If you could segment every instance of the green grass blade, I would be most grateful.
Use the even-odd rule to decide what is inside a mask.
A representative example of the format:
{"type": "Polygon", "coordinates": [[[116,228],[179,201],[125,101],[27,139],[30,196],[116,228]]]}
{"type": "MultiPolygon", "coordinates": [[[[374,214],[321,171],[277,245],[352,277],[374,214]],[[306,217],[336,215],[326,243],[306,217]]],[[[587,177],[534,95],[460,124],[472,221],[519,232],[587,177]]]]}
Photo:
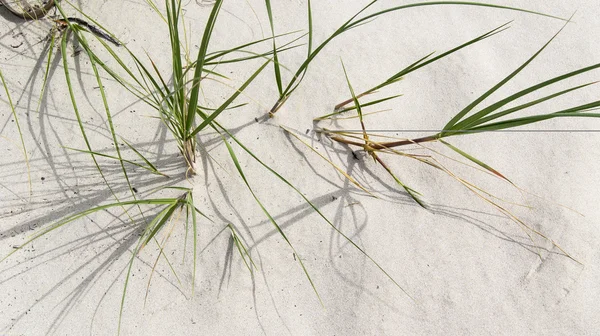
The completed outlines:
{"type": "MultiPolygon", "coordinates": [[[[123,289],[123,293],[121,297],[120,307],[119,311],[118,324],[117,335],[120,335],[122,322],[123,312],[125,304],[125,300],[131,274],[133,263],[139,252],[141,248],[142,239],[140,237],[136,246],[132,252],[132,255],[129,261],[123,289]]],[[[163,218],[169,208],[166,208],[161,211],[146,227],[143,232],[142,236],[146,234],[150,227],[152,227],[155,223],[163,218]]]]}
{"type": "Polygon", "coordinates": [[[246,177],[234,151],[230,144],[224,139],[223,140],[234,163],[242,179],[255,200],[263,212],[292,250],[298,257],[297,259],[302,269],[322,306],[323,302],[313,281],[299,254],[296,251],[291,242],[285,234],[279,225],[264,206],[260,200],[255,194],[246,177]]]}
{"type": "MultiPolygon", "coordinates": [[[[345,67],[343,61],[341,63],[349,90],[351,94],[359,119],[363,133],[363,140],[365,141],[365,145],[364,148],[366,149],[369,143],[369,139],[367,134],[366,131],[363,119],[362,108],[360,103],[358,99],[355,94],[354,90],[351,84],[345,67]]],[[[370,155],[373,152],[369,152],[370,155]]]]}
{"type": "Polygon", "coordinates": [[[193,240],[193,263],[192,286],[192,295],[194,294],[195,290],[197,262],[197,236],[198,232],[197,227],[197,218],[196,214],[197,212],[204,216],[204,217],[208,218],[201,213],[194,205],[193,200],[193,196],[191,192],[188,192],[187,199],[187,205],[188,209],[191,209],[192,220],[193,240]]]}
{"type": "Polygon", "coordinates": [[[48,49],[48,54],[43,78],[37,106],[36,111],[39,113],[44,96],[50,71],[52,57],[54,54],[54,50],[56,42],[56,38],[54,34],[50,34],[50,41],[48,49]]]}
{"type": "Polygon", "coordinates": [[[415,3],[393,7],[373,13],[353,22],[348,26],[350,27],[361,23],[382,15],[388,13],[404,9],[427,6],[448,5],[471,6],[484,7],[509,10],[526,13],[538,15],[550,18],[558,19],[564,21],[569,21],[569,19],[565,19],[560,17],[550,15],[535,11],[523,9],[515,7],[505,6],[479,2],[451,1],[432,1],[430,2],[423,2],[415,3]]]}
{"type": "Polygon", "coordinates": [[[381,159],[377,155],[370,146],[370,141],[363,121],[363,117],[361,105],[358,99],[355,94],[344,65],[342,61],[342,65],[348,86],[358,114],[361,125],[363,137],[365,143],[363,147],[365,151],[375,159],[379,164],[383,166],[386,171],[390,174],[397,184],[401,186],[414,201],[422,207],[427,208],[423,202],[419,197],[421,194],[404,184],[381,159]]]}
{"type": "Polygon", "coordinates": [[[502,174],[490,166],[480,160],[465,152],[445,141],[441,139],[439,141],[457,153],[485,169],[497,176],[511,183],[512,184],[513,183],[502,174]]]}
{"type": "Polygon", "coordinates": [[[540,89],[578,75],[587,72],[600,68],[600,63],[576,70],[563,75],[558,76],[520,91],[487,107],[467,118],[461,122],[455,125],[455,129],[459,129],[467,127],[469,125],[477,124],[481,120],[487,115],[513,101],[540,89]]]}
{"type": "Polygon", "coordinates": [[[439,55],[433,58],[428,59],[433,53],[430,54],[408,67],[404,69],[388,79],[388,81],[394,80],[398,78],[406,75],[428,65],[437,61],[462,49],[493,36],[502,32],[508,29],[508,25],[513,21],[510,21],[487,32],[486,33],[466,42],[439,55]]]}
{"type": "Polygon", "coordinates": [[[598,118],[600,117],[600,113],[582,113],[579,111],[585,111],[589,109],[600,107],[600,101],[596,101],[594,102],[548,114],[511,119],[475,127],[468,130],[469,133],[478,133],[483,132],[496,131],[513,128],[556,118],[567,117],[577,117],[598,118]]]}
{"type": "Polygon", "coordinates": [[[275,35],[274,22],[271,4],[270,0],[265,0],[265,3],[268,15],[271,31],[273,38],[272,42],[273,48],[274,72],[280,98],[283,94],[283,86],[281,76],[281,72],[275,38],[274,40],[275,35]]]}
{"type": "Polygon", "coordinates": [[[347,21],[317,47],[315,49],[300,66],[292,79],[284,90],[283,93],[270,112],[271,116],[278,110],[293,91],[297,88],[301,81],[305,72],[307,71],[309,65],[319,52],[336,37],[353,28],[361,25],[372,20],[381,15],[404,9],[427,6],[438,5],[465,5],[510,10],[539,15],[557,19],[566,20],[558,17],[534,11],[505,6],[490,4],[475,2],[449,1],[444,1],[422,2],[393,7],[373,13],[355,21],[356,17],[379,0],[373,0],[347,21]]]}
{"type": "Polygon", "coordinates": [[[112,208],[118,207],[122,208],[131,205],[157,205],[170,204],[177,201],[177,199],[169,198],[164,198],[160,199],[139,200],[123,201],[94,207],[78,213],[69,216],[53,224],[46,228],[44,228],[23,243],[0,260],[1,263],[13,254],[36,240],[57,229],[76,220],[94,213],[112,208]]]}
{"type": "MultiPolygon", "coordinates": [[[[504,31],[509,28],[508,26],[512,21],[500,26],[486,33],[464,43],[437,56],[433,58],[429,59],[434,53],[431,53],[403,69],[380,84],[358,95],[359,97],[363,95],[368,94],[389,85],[393,84],[404,76],[454,53],[466,47],[486,39],[504,31]]],[[[348,98],[348,100],[336,106],[336,109],[339,109],[353,100],[348,98]]]]}
{"type": "Polygon", "coordinates": [[[28,184],[29,194],[32,195],[32,188],[31,173],[29,157],[27,151],[25,144],[23,133],[21,128],[18,116],[16,112],[15,106],[13,102],[6,82],[1,70],[0,71],[0,79],[5,90],[6,95],[8,103],[10,107],[17,129],[19,135],[20,141],[22,147],[21,149],[23,153],[26,165],[28,180],[28,184]]]}
{"type": "Polygon", "coordinates": [[[119,198],[118,197],[108,182],[93,152],[95,152],[92,148],[89,139],[85,130],[83,122],[80,114],[73,87],[71,80],[70,72],[69,67],[67,61],[67,35],[65,34],[61,40],[61,56],[63,60],[63,69],[70,98],[71,102],[77,121],[79,127],[84,141],[88,150],[91,154],[92,159],[96,168],[101,176],[104,182],[107,186],[111,192],[116,201],[119,202],[119,198]]]}
{"type": "Polygon", "coordinates": [[[331,165],[335,169],[353,184],[360,189],[364,191],[371,196],[377,198],[374,194],[364,187],[357,181],[351,176],[331,161],[309,144],[304,141],[296,134],[290,130],[280,125],[280,127],[287,133],[291,135],[310,149],[331,165]]]}
{"type": "Polygon", "coordinates": [[[402,182],[393,172],[389,166],[382,161],[378,156],[375,156],[376,161],[385,169],[399,186],[403,188],[406,192],[417,204],[423,208],[427,209],[426,204],[419,198],[423,195],[402,182]]]}
{"type": "Polygon", "coordinates": [[[260,73],[267,66],[270,60],[266,62],[257,70],[254,73],[251,77],[247,79],[245,83],[238,89],[218,108],[212,113],[205,118],[204,121],[189,134],[188,138],[192,138],[208,125],[221,113],[232,103],[260,73]]]}
{"type": "Polygon", "coordinates": [[[184,126],[185,132],[187,134],[186,138],[191,138],[193,135],[189,133],[192,128],[195,115],[195,112],[198,102],[202,72],[206,58],[209,43],[217,18],[218,14],[224,0],[216,0],[206,25],[197,58],[196,63],[188,105],[188,109],[184,126]]]}
{"type": "Polygon", "coordinates": [[[311,5],[311,1],[309,0],[308,0],[307,4],[308,20],[308,52],[307,57],[309,57],[312,52],[313,38],[313,22],[311,5]]]}
{"type": "Polygon", "coordinates": [[[377,266],[380,271],[412,300],[415,301],[404,288],[400,286],[394,278],[378,263],[352,240],[335,226],[319,209],[319,208],[308,199],[305,194],[287,180],[276,171],[257,157],[254,153],[235,137],[232,133],[222,126],[217,123],[213,127],[216,131],[221,130],[249,155],[261,165],[300,196],[329,226],[357,249],[377,266]]]}
{"type": "Polygon", "coordinates": [[[161,175],[167,177],[169,177],[168,176],[158,171],[155,167],[151,166],[145,166],[136,162],[130,160],[124,159],[119,159],[119,158],[115,156],[102,153],[93,151],[78,149],[64,146],[63,148],[79,152],[88,154],[92,154],[95,156],[103,157],[115,160],[120,161],[136,166],[147,170],[154,174],[161,175]]]}
{"type": "Polygon", "coordinates": [[[253,273],[253,268],[258,269],[256,265],[250,255],[247,249],[244,245],[242,240],[240,239],[235,227],[231,223],[227,225],[229,227],[233,240],[240,255],[244,263],[248,269],[251,274],[253,273]],[[248,261],[245,259],[248,258],[248,261]]]}
{"type": "Polygon", "coordinates": [[[121,140],[135,153],[151,168],[151,171],[155,172],[161,175],[168,177],[166,174],[160,173],[158,169],[147,159],[134,147],[131,144],[121,137],[121,140]]]}
{"type": "MultiPolygon", "coordinates": [[[[340,109],[335,109],[333,113],[327,114],[317,118],[313,119],[315,121],[324,120],[336,115],[340,115],[339,114],[357,109],[355,105],[351,107],[340,109]]],[[[375,100],[365,103],[361,103],[361,106],[364,107],[373,106],[383,102],[397,98],[404,95],[400,94],[397,94],[399,95],[395,95],[375,100]]],[[[342,107],[347,104],[345,103],[344,105],[340,105],[340,107],[342,107]]],[[[352,98],[349,100],[352,101],[352,98]]],[[[358,95],[357,98],[359,97],[358,95]]]]}
{"type": "Polygon", "coordinates": [[[503,86],[521,71],[535,59],[558,35],[566,26],[570,21],[567,21],[563,27],[531,57],[524,63],[514,71],[506,77],[493,87],[487,91],[462,110],[449,121],[442,129],[446,130],[454,129],[456,124],[468,113],[493,93],[503,86]]]}
{"type": "Polygon", "coordinates": [[[175,202],[167,207],[166,211],[160,220],[156,222],[153,226],[149,226],[150,230],[147,234],[141,237],[142,241],[140,248],[140,250],[144,248],[150,241],[164,226],[171,217],[175,210],[180,206],[179,202],[175,202]]]}
{"type": "Polygon", "coordinates": [[[465,127],[467,129],[483,124],[502,117],[525,109],[530,107],[552,99],[579,89],[584,88],[598,82],[592,82],[578,86],[561,91],[530,102],[484,117],[477,119],[470,124],[466,124],[465,127]]]}
{"type": "MultiPolygon", "coordinates": [[[[261,39],[250,42],[233,48],[221,51],[214,52],[207,54],[205,64],[206,65],[212,64],[213,61],[226,55],[234,52],[239,51],[250,46],[263,42],[275,39],[300,32],[301,31],[293,31],[287,33],[279,34],[274,36],[261,39]]],[[[194,63],[190,66],[195,66],[195,61],[194,63]]],[[[273,52],[271,49],[271,53],[273,52]]],[[[293,40],[296,41],[297,39],[293,40]]]]}

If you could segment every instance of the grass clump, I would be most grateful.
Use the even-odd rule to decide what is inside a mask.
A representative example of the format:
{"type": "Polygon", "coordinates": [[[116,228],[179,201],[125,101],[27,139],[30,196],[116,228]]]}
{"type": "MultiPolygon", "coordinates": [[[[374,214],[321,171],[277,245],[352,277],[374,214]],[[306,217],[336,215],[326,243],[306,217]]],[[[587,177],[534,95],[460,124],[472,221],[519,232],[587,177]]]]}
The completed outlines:
{"type": "MultiPolygon", "coordinates": [[[[189,232],[193,240],[193,263],[192,292],[195,285],[199,216],[212,222],[206,214],[208,210],[194,203],[193,188],[178,186],[163,187],[180,195],[166,198],[142,198],[137,195],[130,180],[130,170],[133,166],[167,178],[162,171],[131,144],[120,137],[104,82],[107,75],[154,111],[177,145],[186,167],[185,178],[198,174],[199,135],[211,131],[216,141],[224,146],[240,180],[265,217],[296,257],[304,275],[320,302],[321,297],[305,263],[286,233],[255,190],[257,183],[248,177],[237,155],[241,151],[302,199],[306,207],[313,211],[334,231],[366,257],[396,286],[415,302],[408,291],[361,247],[342,231],[301,191],[274,168],[260,158],[228,128],[219,123],[218,117],[224,112],[245,105],[237,101],[247,88],[272,64],[279,98],[269,112],[272,117],[299,86],[316,56],[337,36],[368,23],[382,15],[404,9],[436,5],[463,5],[512,10],[556,18],[546,14],[510,7],[474,2],[446,1],[423,2],[393,7],[370,14],[365,14],[377,0],[371,2],[354,15],[321,43],[313,47],[313,20],[311,2],[307,1],[308,33],[281,44],[281,39],[297,32],[276,35],[273,11],[270,0],[264,0],[272,36],[223,50],[211,51],[211,41],[224,1],[216,0],[206,21],[196,56],[191,59],[181,0],[164,0],[164,14],[153,0],[145,1],[167,25],[169,40],[169,71],[161,73],[153,55],[135,53],[96,21],[65,0],[64,4],[70,5],[87,20],[69,17],[61,3],[55,3],[61,17],[56,21],[63,33],[58,39],[52,33],[44,84],[47,80],[53,49],[59,47],[71,104],[85,145],[84,149],[68,148],[72,151],[89,154],[114,200],[66,217],[42,229],[19,248],[88,215],[111,209],[120,209],[131,223],[135,223],[133,212],[137,212],[142,219],[142,231],[129,260],[120,307],[119,323],[120,328],[133,262],[148,244],[156,244],[159,252],[148,281],[148,288],[159,259],[164,258],[175,275],[179,279],[163,251],[171,234],[167,227],[183,221],[187,238],[189,232]],[[68,37],[73,37],[85,52],[97,83],[110,137],[114,144],[114,154],[101,153],[90,138],[81,114],[67,55],[68,37]],[[257,59],[265,61],[214,109],[201,104],[204,87],[228,78],[218,71],[218,65],[244,62],[257,59]],[[307,56],[285,86],[280,58],[283,53],[298,47],[296,43],[306,36],[307,56]],[[100,157],[118,162],[121,174],[129,191],[127,196],[118,196],[99,161],[100,157]],[[124,157],[119,146],[123,141],[142,163],[124,157]],[[255,53],[251,47],[269,43],[269,50],[255,53]],[[93,47],[87,39],[93,36],[101,46],[93,47]],[[152,216],[148,216],[147,206],[154,209],[152,216]]],[[[594,84],[586,83],[560,90],[552,94],[509,108],[505,106],[549,86],[596,69],[600,64],[579,69],[531,86],[481,108],[482,102],[508,83],[546,48],[556,35],[518,68],[457,113],[436,133],[421,138],[378,141],[379,135],[367,130],[366,109],[399,97],[398,93],[366,102],[360,100],[400,81],[413,72],[506,30],[508,22],[439,55],[429,54],[403,68],[378,84],[361,91],[356,91],[346,66],[342,66],[350,98],[336,105],[331,113],[315,118],[316,122],[339,117],[343,113],[354,111],[361,127],[358,132],[317,128],[318,132],[341,144],[362,149],[415,202],[423,208],[428,207],[422,195],[396,173],[382,156],[392,155],[410,158],[434,168],[448,175],[518,224],[531,239],[536,235],[550,241],[567,255],[552,239],[515,216],[490,193],[454,173],[441,162],[439,152],[424,146],[429,142],[438,142],[485,171],[510,182],[505,176],[490,166],[448,142],[447,137],[510,129],[555,118],[572,117],[600,117],[594,110],[600,106],[600,100],[544,114],[513,117],[529,108],[594,84]],[[431,152],[425,154],[416,154],[398,149],[409,144],[431,152]]],[[[235,247],[251,274],[257,269],[245,240],[233,223],[224,223],[223,228],[229,231],[235,247]]],[[[352,176],[288,128],[280,127],[308,147],[368,196],[378,197],[352,176]]],[[[0,71],[0,77],[8,94],[8,88],[0,71]]],[[[10,102],[15,118],[14,105],[10,102]]],[[[23,146],[23,135],[19,129],[23,146]]]]}

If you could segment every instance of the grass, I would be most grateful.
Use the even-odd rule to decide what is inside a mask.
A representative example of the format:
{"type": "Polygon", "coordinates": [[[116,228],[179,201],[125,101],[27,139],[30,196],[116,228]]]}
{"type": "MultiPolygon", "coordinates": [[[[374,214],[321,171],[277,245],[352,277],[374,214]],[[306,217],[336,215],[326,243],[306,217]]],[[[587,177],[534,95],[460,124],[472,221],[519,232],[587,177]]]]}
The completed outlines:
{"type": "MultiPolygon", "coordinates": [[[[299,86],[315,58],[335,37],[368,23],[381,15],[405,9],[436,5],[466,5],[519,11],[554,18],[554,16],[522,9],[474,2],[445,1],[423,2],[393,7],[366,14],[377,0],[371,2],[354,15],[315,48],[311,1],[307,1],[307,33],[285,42],[280,41],[299,34],[292,32],[277,35],[271,0],[264,0],[272,36],[222,50],[211,51],[211,40],[218,23],[223,0],[216,0],[206,21],[196,56],[191,59],[189,42],[193,38],[188,35],[181,0],[164,0],[164,13],[153,0],[146,0],[147,4],[166,25],[170,42],[168,50],[156,55],[149,53],[140,56],[122,43],[114,46],[109,39],[119,40],[100,24],[67,1],[55,4],[64,23],[62,35],[51,34],[41,96],[45,89],[54,49],[60,49],[65,85],[68,90],[72,109],[85,145],[85,149],[67,148],[72,152],[89,154],[95,168],[113,197],[111,201],[68,216],[42,229],[4,259],[36,240],[89,215],[111,209],[120,209],[124,218],[135,225],[137,217],[143,218],[143,229],[135,247],[131,251],[122,294],[119,317],[119,333],[133,264],[147,244],[155,244],[159,251],[149,277],[146,295],[159,260],[163,258],[179,281],[178,276],[164,250],[177,223],[184,225],[186,239],[182,248],[185,256],[187,237],[191,234],[193,245],[192,293],[195,287],[199,219],[212,221],[204,214],[211,210],[198,205],[193,198],[193,188],[174,186],[164,187],[180,196],[164,198],[138,198],[131,181],[130,168],[137,167],[167,179],[169,177],[132,145],[119,135],[119,125],[115,121],[110,98],[104,87],[107,76],[153,110],[178,147],[186,169],[186,178],[199,174],[198,161],[199,146],[198,137],[210,131],[216,141],[224,146],[240,181],[270,224],[294,254],[305,277],[321,304],[321,296],[301,253],[256,191],[259,183],[248,176],[238,156],[243,153],[302,199],[306,207],[315,212],[323,222],[369,260],[398,288],[412,300],[417,302],[402,285],[348,235],[343,232],[299,189],[252,150],[251,145],[244,143],[218,120],[221,113],[246,105],[238,101],[267,67],[272,66],[279,98],[269,112],[272,117],[299,86]],[[70,36],[78,42],[89,62],[98,87],[108,134],[114,145],[112,153],[108,154],[97,149],[82,117],[67,50],[70,36]],[[265,61],[215,107],[204,106],[202,102],[203,88],[214,85],[221,85],[229,78],[219,71],[219,65],[235,63],[248,66],[246,62],[259,59],[265,61]],[[305,38],[307,48],[306,57],[285,86],[283,76],[286,68],[280,61],[285,53],[296,50],[298,41],[305,38]],[[99,158],[118,162],[124,185],[129,189],[127,196],[119,195],[107,177],[99,158]],[[167,53],[170,65],[168,73],[161,72],[154,59],[167,53]],[[69,19],[66,9],[77,12],[90,23],[69,19]],[[118,144],[123,142],[136,159],[126,158],[118,144]],[[252,48],[269,44],[267,51],[257,52],[252,48]],[[148,217],[148,207],[155,209],[156,214],[148,217]],[[92,44],[87,40],[92,36],[98,43],[92,44]],[[97,32],[110,36],[108,40],[97,32]]],[[[398,187],[421,207],[428,207],[421,194],[405,182],[386,160],[390,157],[407,157],[444,173],[520,226],[535,245],[535,235],[547,240],[570,257],[553,239],[514,215],[500,199],[450,170],[441,160],[448,157],[425,145],[436,141],[484,171],[511,183],[505,176],[492,167],[448,142],[448,137],[510,129],[555,118],[572,117],[600,117],[594,110],[600,106],[600,100],[543,114],[515,116],[529,108],[595,84],[587,83],[561,89],[552,94],[508,108],[502,108],[544,88],[597,69],[600,64],[588,66],[533,85],[481,108],[483,102],[508,83],[533,61],[550,43],[558,33],[514,71],[453,116],[437,133],[420,138],[389,141],[375,141],[379,136],[368,131],[365,109],[401,97],[397,94],[364,102],[360,100],[397,83],[410,74],[506,30],[508,22],[439,55],[430,54],[406,66],[375,86],[356,92],[348,69],[341,63],[350,98],[336,105],[331,113],[319,117],[315,121],[330,119],[355,111],[360,127],[359,133],[321,128],[316,130],[348,148],[354,146],[364,151],[398,187]],[[410,145],[428,153],[420,155],[398,149],[410,145]]],[[[378,197],[372,191],[289,128],[281,126],[284,131],[309,149],[367,196],[378,197]]],[[[223,228],[227,230],[242,261],[252,275],[258,268],[241,232],[233,223],[224,223],[223,228]]],[[[28,162],[24,139],[9,92],[9,88],[0,71],[0,75],[17,126],[26,162],[28,162]]]]}
{"type": "MultiPolygon", "coordinates": [[[[11,111],[13,119],[15,123],[19,137],[20,143],[20,150],[22,151],[26,165],[28,180],[29,195],[31,196],[33,191],[32,189],[31,174],[31,169],[29,159],[22,129],[20,123],[18,115],[15,108],[8,86],[0,68],[0,81],[4,89],[6,95],[6,99],[11,111]]],[[[12,142],[10,138],[3,136],[1,137],[8,141],[12,142]]]]}
{"type": "MultiPolygon", "coordinates": [[[[306,74],[311,63],[324,48],[337,37],[353,29],[369,23],[382,15],[406,9],[430,6],[447,5],[470,6],[485,7],[518,11],[557,19],[561,18],[543,13],[512,7],[476,2],[452,1],[436,1],[415,3],[392,7],[359,17],[380,0],[373,0],[364,7],[343,24],[332,34],[327,38],[313,50],[312,47],[312,38],[313,34],[312,23],[312,12],[309,0],[307,7],[309,22],[309,43],[308,54],[305,60],[299,67],[289,82],[285,89],[281,90],[278,99],[269,112],[271,117],[280,109],[290,96],[298,87],[306,74]]],[[[397,74],[387,81],[382,83],[380,87],[386,86],[395,82],[402,76],[397,74]]],[[[282,87],[280,75],[276,75],[276,79],[278,87],[282,87]]],[[[271,7],[267,6],[269,14],[269,18],[272,18],[271,7]]],[[[439,58],[449,55],[452,52],[443,55],[439,58]]],[[[416,66],[412,71],[421,68],[416,66]]],[[[424,65],[430,63],[427,61],[424,65]]],[[[279,73],[276,69],[276,74],[279,73]]]]}

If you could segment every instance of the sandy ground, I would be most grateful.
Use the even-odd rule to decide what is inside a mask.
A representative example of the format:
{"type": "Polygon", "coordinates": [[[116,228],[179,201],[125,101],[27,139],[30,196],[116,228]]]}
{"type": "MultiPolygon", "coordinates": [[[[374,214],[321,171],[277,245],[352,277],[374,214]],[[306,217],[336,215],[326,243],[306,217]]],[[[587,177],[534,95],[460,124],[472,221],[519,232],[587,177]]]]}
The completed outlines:
{"type": "MultiPolygon", "coordinates": [[[[560,20],[501,10],[447,6],[412,9],[387,15],[335,39],[313,63],[303,83],[273,120],[263,118],[278,96],[270,66],[238,101],[250,104],[218,117],[259,157],[300,189],[334,224],[360,246],[396,280],[401,290],[364,255],[341,237],[294,192],[236,146],[235,151],[254,191],[288,236],[296,254],[267,219],[240,178],[222,142],[210,132],[201,135],[202,149],[199,176],[186,181],[176,144],[149,108],[102,74],[118,134],[136,147],[172,178],[168,179],[131,168],[131,180],[140,198],[148,198],[153,189],[167,185],[193,187],[196,206],[213,221],[199,220],[196,282],[192,292],[192,241],[181,222],[161,233],[159,241],[170,235],[165,250],[177,277],[162,257],[153,269],[159,251],[155,244],[144,249],[132,268],[122,319],[122,335],[431,335],[595,335],[600,333],[600,192],[599,120],[565,119],[526,127],[530,131],[458,137],[451,142],[497,169],[529,194],[486,174],[439,157],[454,172],[508,202],[498,201],[528,226],[546,235],[578,261],[569,258],[548,240],[534,234],[533,243],[521,227],[447,175],[408,158],[385,156],[386,161],[402,180],[423,194],[429,209],[420,208],[405,195],[383,169],[361,153],[318,137],[313,128],[358,129],[357,119],[313,124],[312,119],[330,112],[334,105],[349,97],[340,57],[356,90],[367,89],[432,51],[442,52],[512,20],[511,29],[416,72],[380,94],[404,94],[381,108],[392,110],[365,118],[368,129],[399,137],[416,137],[443,126],[454,114],[523,63],[563,26],[560,20]],[[280,125],[290,128],[380,197],[369,197],[308,148],[282,131],[280,125]],[[225,225],[233,223],[248,246],[258,269],[252,274],[247,270],[225,225]],[[296,259],[302,259],[323,302],[323,306],[296,259]]],[[[22,22],[0,6],[0,68],[8,81],[22,127],[31,166],[31,193],[16,126],[2,90],[0,102],[0,255],[5,256],[39,229],[68,216],[114,200],[88,155],[64,148],[85,148],[66,87],[62,61],[52,58],[47,89],[40,98],[47,54],[43,40],[51,29],[50,21],[22,22]]],[[[0,264],[0,335],[116,335],[127,265],[139,231],[120,210],[88,215],[35,241],[0,264]]],[[[528,68],[491,97],[490,102],[551,77],[599,62],[600,6],[593,0],[557,0],[538,2],[501,0],[493,3],[518,6],[566,17],[577,10],[574,20],[528,68]]],[[[165,24],[142,0],[78,2],[80,6],[141,55],[146,50],[162,71],[170,69],[168,35],[165,24]]],[[[97,83],[86,55],[69,43],[67,59],[82,117],[94,149],[108,153],[114,152],[97,83]]],[[[227,48],[270,35],[263,1],[225,1],[210,50],[227,48]]],[[[313,0],[315,43],[323,40],[367,2],[363,1],[313,0]]],[[[277,33],[306,29],[305,1],[276,1],[274,8],[277,33]]],[[[203,1],[190,1],[185,5],[190,48],[196,52],[210,7],[203,1]]],[[[531,111],[545,112],[598,99],[598,88],[593,86],[531,111]]],[[[130,195],[118,165],[110,160],[99,160],[118,198],[130,195]]],[[[262,62],[218,68],[232,78],[228,85],[239,86],[262,62]]],[[[206,87],[204,103],[216,107],[231,90],[216,81],[206,87]]],[[[305,55],[305,46],[283,53],[280,62],[294,70],[305,55]]],[[[547,93],[598,79],[598,71],[558,85],[547,93]]],[[[401,2],[381,0],[376,8],[385,8],[401,2]]],[[[457,158],[437,143],[432,148],[457,158]]],[[[123,145],[125,157],[137,157],[123,145]]],[[[145,208],[146,218],[155,212],[145,208]]]]}

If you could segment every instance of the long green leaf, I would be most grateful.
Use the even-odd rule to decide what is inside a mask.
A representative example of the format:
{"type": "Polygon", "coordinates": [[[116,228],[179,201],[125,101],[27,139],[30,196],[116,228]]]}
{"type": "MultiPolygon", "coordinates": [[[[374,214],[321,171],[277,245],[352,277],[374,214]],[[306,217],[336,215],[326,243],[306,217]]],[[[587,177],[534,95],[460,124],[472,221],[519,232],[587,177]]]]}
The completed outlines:
{"type": "Polygon", "coordinates": [[[233,161],[242,179],[255,200],[263,212],[292,250],[298,257],[297,259],[301,266],[320,303],[323,305],[323,303],[316,287],[311,277],[300,256],[295,249],[292,244],[279,225],[264,206],[260,200],[255,194],[246,177],[234,151],[230,144],[224,139],[223,142],[224,142],[233,161]]]}
{"type": "Polygon", "coordinates": [[[273,14],[270,0],[265,0],[265,3],[268,15],[271,31],[273,38],[272,42],[273,50],[274,70],[276,82],[278,89],[280,97],[283,93],[283,88],[281,76],[281,71],[280,67],[275,38],[275,34],[273,14]]]}
{"type": "Polygon", "coordinates": [[[25,144],[23,133],[20,124],[18,116],[9,91],[8,86],[3,75],[0,69],[0,79],[4,87],[8,102],[10,108],[18,131],[23,153],[25,160],[27,172],[29,193],[31,196],[32,192],[32,188],[31,173],[29,158],[25,144]]]}
{"type": "Polygon", "coordinates": [[[399,10],[418,7],[438,5],[461,5],[485,7],[518,11],[533,14],[540,15],[552,18],[564,20],[558,17],[529,10],[521,9],[514,7],[505,6],[476,2],[450,1],[442,1],[422,2],[393,7],[373,13],[355,21],[356,17],[377,2],[379,0],[373,0],[342,25],[331,35],[318,46],[314,50],[300,66],[292,79],[284,90],[280,97],[271,110],[271,114],[275,113],[289,96],[298,86],[304,74],[307,70],[309,65],[319,52],[336,37],[353,28],[361,25],[381,15],[399,10]]]}
{"type": "Polygon", "coordinates": [[[490,166],[486,164],[480,160],[465,152],[445,141],[441,139],[439,141],[454,151],[459,154],[478,165],[494,174],[506,180],[507,181],[513,183],[509,180],[502,174],[490,166]]]}
{"type": "Polygon", "coordinates": [[[551,39],[547,42],[532,56],[524,63],[514,71],[506,77],[493,87],[476,99],[451,119],[442,129],[447,130],[455,129],[455,125],[468,113],[479,104],[493,93],[503,86],[521,71],[535,59],[558,35],[566,26],[570,21],[567,21],[559,31],[553,35],[551,39]]]}
{"type": "MultiPolygon", "coordinates": [[[[513,101],[547,86],[551,85],[586,72],[588,72],[600,68],[600,63],[576,70],[563,75],[558,76],[520,91],[489,106],[467,118],[463,121],[455,125],[454,129],[461,129],[476,124],[485,119],[484,117],[513,101]]],[[[574,89],[580,88],[579,86],[574,89]]]]}
{"type": "MultiPolygon", "coordinates": [[[[224,0],[216,0],[206,25],[197,58],[195,70],[188,105],[188,109],[185,124],[185,130],[187,135],[192,128],[195,115],[195,112],[198,101],[200,89],[200,84],[202,72],[206,58],[209,43],[216,21],[218,14],[224,0]]],[[[188,135],[186,138],[192,137],[194,135],[188,135]]]]}
{"type": "Polygon", "coordinates": [[[212,113],[197,127],[189,134],[188,139],[193,137],[197,134],[208,125],[221,113],[237,98],[268,64],[270,60],[266,62],[257,70],[254,73],[251,77],[247,79],[245,83],[238,89],[218,108],[212,113]]]}

